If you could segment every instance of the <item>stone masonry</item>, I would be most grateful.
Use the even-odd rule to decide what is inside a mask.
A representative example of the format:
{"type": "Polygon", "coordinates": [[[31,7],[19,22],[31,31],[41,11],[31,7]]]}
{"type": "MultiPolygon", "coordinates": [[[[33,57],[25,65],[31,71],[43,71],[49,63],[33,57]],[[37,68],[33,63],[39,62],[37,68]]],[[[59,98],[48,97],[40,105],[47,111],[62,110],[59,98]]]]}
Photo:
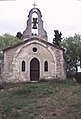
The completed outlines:
{"type": "Polygon", "coordinates": [[[47,38],[47,34],[43,27],[43,22],[41,18],[42,18],[42,16],[40,11],[38,8],[34,8],[30,10],[28,17],[27,23],[27,27],[25,31],[23,33],[23,38],[21,43],[17,44],[12,47],[9,47],[3,50],[4,54],[4,67],[3,71],[2,76],[4,80],[4,81],[9,82],[18,82],[27,81],[31,81],[32,78],[36,80],[34,77],[36,77],[38,81],[39,80],[44,79],[48,80],[55,79],[65,80],[66,76],[64,66],[64,60],[63,55],[64,49],[60,47],[53,44],[49,43],[47,38]],[[39,16],[36,18],[33,19],[38,21],[35,22],[37,23],[32,22],[32,14],[35,13],[39,16]],[[32,28],[34,28],[33,30],[37,30],[38,33],[32,36],[32,28]],[[33,62],[33,65],[31,65],[32,63],[30,62],[33,62]],[[24,61],[24,65],[22,64],[24,61]],[[33,25],[34,27],[31,26],[33,25]],[[23,69],[24,66],[24,71],[23,69]],[[45,63],[46,61],[46,65],[45,63]],[[47,64],[47,68],[46,66],[47,64]],[[46,68],[48,69],[45,69],[46,68]]]}

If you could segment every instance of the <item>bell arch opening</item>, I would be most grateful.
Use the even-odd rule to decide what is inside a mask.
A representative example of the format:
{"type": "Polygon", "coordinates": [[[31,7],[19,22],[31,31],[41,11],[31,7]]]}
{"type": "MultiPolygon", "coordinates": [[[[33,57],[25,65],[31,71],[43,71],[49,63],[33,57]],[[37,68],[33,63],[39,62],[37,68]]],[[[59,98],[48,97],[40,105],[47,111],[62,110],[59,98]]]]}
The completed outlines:
{"type": "Polygon", "coordinates": [[[32,29],[32,36],[38,36],[38,15],[35,11],[32,15],[32,27],[31,25],[32,29]]]}

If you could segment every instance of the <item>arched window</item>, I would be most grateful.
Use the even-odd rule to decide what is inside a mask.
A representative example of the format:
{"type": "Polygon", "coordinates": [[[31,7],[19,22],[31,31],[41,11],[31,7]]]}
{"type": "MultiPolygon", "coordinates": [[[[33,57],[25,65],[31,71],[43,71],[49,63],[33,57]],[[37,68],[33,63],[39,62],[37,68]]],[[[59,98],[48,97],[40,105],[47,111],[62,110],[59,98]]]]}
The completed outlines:
{"type": "Polygon", "coordinates": [[[25,61],[22,61],[22,71],[25,72],[25,61]]]}
{"type": "Polygon", "coordinates": [[[48,71],[48,62],[46,60],[44,63],[44,71],[48,71]]]}

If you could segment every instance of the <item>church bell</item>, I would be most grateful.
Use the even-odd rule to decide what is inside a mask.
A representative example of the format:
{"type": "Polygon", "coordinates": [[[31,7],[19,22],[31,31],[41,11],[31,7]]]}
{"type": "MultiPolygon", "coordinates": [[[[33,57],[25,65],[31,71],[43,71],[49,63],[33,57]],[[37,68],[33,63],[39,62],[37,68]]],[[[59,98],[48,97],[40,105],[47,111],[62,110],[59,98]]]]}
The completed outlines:
{"type": "Polygon", "coordinates": [[[33,18],[33,23],[32,21],[33,25],[32,29],[33,27],[33,29],[37,29],[37,25],[38,21],[37,23],[37,18],[33,18]]]}
{"type": "Polygon", "coordinates": [[[34,25],[34,23],[32,28],[34,29],[37,29],[37,25],[34,25]]]}

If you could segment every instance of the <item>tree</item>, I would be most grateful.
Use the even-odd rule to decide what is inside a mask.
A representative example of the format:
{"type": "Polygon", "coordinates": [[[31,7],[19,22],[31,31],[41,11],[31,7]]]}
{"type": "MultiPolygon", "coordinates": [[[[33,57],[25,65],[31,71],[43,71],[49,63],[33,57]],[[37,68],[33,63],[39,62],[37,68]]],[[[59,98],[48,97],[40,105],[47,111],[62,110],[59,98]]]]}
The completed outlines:
{"type": "Polygon", "coordinates": [[[0,36],[0,60],[3,59],[3,54],[2,50],[5,48],[10,47],[8,46],[13,46],[15,44],[19,43],[20,41],[18,38],[6,33],[4,35],[0,36]]]}
{"type": "Polygon", "coordinates": [[[60,31],[60,34],[58,30],[54,30],[54,34],[55,32],[53,40],[53,44],[55,44],[59,46],[60,46],[60,44],[62,37],[61,39],[62,33],[60,31]]]}
{"type": "Polygon", "coordinates": [[[81,35],[77,34],[75,34],[73,38],[72,36],[64,39],[61,43],[62,45],[65,49],[64,57],[67,64],[67,71],[70,75],[71,74],[77,73],[77,68],[79,61],[80,63],[81,55],[81,35]]]}
{"type": "Polygon", "coordinates": [[[17,33],[16,37],[20,39],[22,38],[22,33],[21,32],[17,32],[17,33]]]}

